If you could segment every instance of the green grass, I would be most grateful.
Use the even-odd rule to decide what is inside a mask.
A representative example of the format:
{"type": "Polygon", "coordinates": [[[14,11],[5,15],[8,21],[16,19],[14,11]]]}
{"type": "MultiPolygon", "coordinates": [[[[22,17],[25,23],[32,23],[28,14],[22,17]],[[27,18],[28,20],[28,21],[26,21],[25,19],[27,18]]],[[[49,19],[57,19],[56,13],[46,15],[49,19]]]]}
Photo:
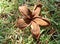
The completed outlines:
{"type": "MultiPolygon", "coordinates": [[[[25,0],[0,0],[0,44],[36,44],[36,40],[33,38],[31,33],[30,32],[30,27],[28,27],[23,31],[18,28],[15,27],[16,21],[18,18],[19,17],[21,16],[18,10],[18,6],[21,5],[23,5],[24,1],[25,0]]],[[[57,2],[59,2],[59,0],[41,0],[42,5],[43,5],[41,13],[43,14],[41,15],[49,19],[51,24],[49,27],[41,27],[41,38],[40,36],[39,41],[43,44],[48,44],[46,43],[51,44],[60,44],[60,7],[59,7],[57,2]],[[52,30],[53,28],[56,32],[52,35],[48,34],[49,30],[52,30]]],[[[35,1],[37,0],[33,1],[31,0],[31,1],[27,3],[28,2],[24,2],[29,6],[32,6],[29,4],[33,4],[33,5],[38,2],[35,1]]]]}

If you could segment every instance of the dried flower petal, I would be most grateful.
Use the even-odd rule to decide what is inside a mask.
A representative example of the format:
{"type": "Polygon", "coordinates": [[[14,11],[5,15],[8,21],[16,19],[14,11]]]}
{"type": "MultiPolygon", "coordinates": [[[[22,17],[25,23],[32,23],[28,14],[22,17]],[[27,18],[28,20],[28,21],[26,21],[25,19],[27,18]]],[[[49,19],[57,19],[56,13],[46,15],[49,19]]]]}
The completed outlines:
{"type": "Polygon", "coordinates": [[[50,23],[48,20],[42,17],[40,11],[41,13],[41,9],[42,5],[40,4],[37,5],[36,4],[32,13],[26,6],[23,6],[19,7],[19,11],[20,11],[23,17],[23,19],[19,19],[17,22],[17,27],[20,27],[18,28],[23,29],[29,25],[31,25],[31,32],[36,39],[38,39],[40,35],[40,29],[39,25],[42,26],[48,26],[50,23]],[[40,13],[40,17],[39,15],[40,13]]]}
{"type": "Polygon", "coordinates": [[[34,17],[36,17],[40,15],[38,14],[42,15],[40,14],[42,5],[40,4],[36,5],[35,5],[32,15],[33,13],[34,17]]]}
{"type": "Polygon", "coordinates": [[[36,39],[38,39],[40,35],[40,29],[39,25],[32,21],[31,24],[32,22],[31,27],[31,31],[33,35],[36,39]]]}
{"type": "Polygon", "coordinates": [[[31,17],[32,12],[25,6],[21,6],[20,5],[19,10],[23,16],[23,17],[27,18],[31,18],[32,16],[31,17]]]}
{"type": "Polygon", "coordinates": [[[20,28],[20,29],[24,29],[28,24],[22,19],[19,19],[17,22],[16,26],[20,28]]]}
{"type": "Polygon", "coordinates": [[[37,18],[34,20],[38,25],[43,26],[47,26],[51,23],[47,23],[50,22],[44,19],[38,18],[37,18]]]}

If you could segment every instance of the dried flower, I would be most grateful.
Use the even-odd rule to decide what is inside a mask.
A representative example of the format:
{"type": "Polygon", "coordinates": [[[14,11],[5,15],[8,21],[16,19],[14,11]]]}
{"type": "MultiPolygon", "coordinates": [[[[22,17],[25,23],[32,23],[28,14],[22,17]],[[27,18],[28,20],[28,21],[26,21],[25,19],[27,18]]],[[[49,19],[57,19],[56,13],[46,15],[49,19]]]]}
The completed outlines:
{"type": "Polygon", "coordinates": [[[31,11],[25,6],[20,6],[19,9],[20,13],[21,13],[23,18],[19,19],[17,22],[17,27],[21,28],[19,29],[24,29],[26,27],[30,25],[31,27],[31,32],[36,39],[38,39],[40,35],[40,27],[38,26],[48,26],[50,23],[47,19],[42,17],[41,14],[41,9],[42,5],[40,4],[36,5],[35,4],[33,11],[31,11]]]}

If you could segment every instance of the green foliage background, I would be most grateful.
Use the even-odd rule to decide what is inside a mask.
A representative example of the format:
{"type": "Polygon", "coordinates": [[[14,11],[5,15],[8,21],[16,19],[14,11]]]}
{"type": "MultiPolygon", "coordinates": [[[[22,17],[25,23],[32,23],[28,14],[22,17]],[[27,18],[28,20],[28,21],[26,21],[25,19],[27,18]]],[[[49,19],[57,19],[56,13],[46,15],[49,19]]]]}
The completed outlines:
{"type": "MultiPolygon", "coordinates": [[[[24,2],[27,6],[28,4],[28,7],[33,8],[33,5],[37,3],[37,1],[36,0],[32,1],[34,0],[30,0],[30,2],[28,2],[24,0],[0,0],[0,44],[37,44],[35,39],[33,38],[31,33],[30,32],[30,27],[28,27],[23,31],[22,31],[18,28],[15,27],[16,21],[18,18],[18,17],[22,16],[19,14],[18,8],[19,6],[24,4],[24,2]],[[31,5],[32,5],[32,6],[31,7],[31,5]]],[[[52,24],[48,27],[41,27],[41,32],[42,34],[40,38],[39,37],[39,42],[40,40],[41,44],[47,44],[46,42],[48,42],[48,44],[55,44],[60,44],[60,6],[59,5],[60,1],[58,0],[40,0],[40,1],[42,4],[43,5],[41,13],[42,13],[42,17],[43,15],[44,17],[49,19],[51,23],[52,24]],[[52,35],[50,34],[51,35],[48,34],[49,30],[52,30],[52,28],[57,32],[52,35]],[[51,38],[52,38],[52,39],[51,40],[51,38]]]]}

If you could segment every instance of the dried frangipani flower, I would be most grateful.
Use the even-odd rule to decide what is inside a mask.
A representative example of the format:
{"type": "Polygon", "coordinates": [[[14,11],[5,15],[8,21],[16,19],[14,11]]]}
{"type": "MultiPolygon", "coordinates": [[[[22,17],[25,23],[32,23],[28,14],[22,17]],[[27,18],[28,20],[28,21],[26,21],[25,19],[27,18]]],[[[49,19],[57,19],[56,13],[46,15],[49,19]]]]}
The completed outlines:
{"type": "Polygon", "coordinates": [[[18,19],[17,23],[17,27],[20,27],[18,28],[23,29],[30,25],[31,29],[31,32],[33,36],[37,39],[39,38],[40,34],[40,26],[46,26],[50,25],[50,23],[47,19],[42,17],[41,14],[41,9],[42,5],[40,4],[36,5],[35,4],[33,11],[31,11],[26,7],[28,6],[21,6],[20,5],[19,10],[23,18],[19,19],[18,19]]]}

